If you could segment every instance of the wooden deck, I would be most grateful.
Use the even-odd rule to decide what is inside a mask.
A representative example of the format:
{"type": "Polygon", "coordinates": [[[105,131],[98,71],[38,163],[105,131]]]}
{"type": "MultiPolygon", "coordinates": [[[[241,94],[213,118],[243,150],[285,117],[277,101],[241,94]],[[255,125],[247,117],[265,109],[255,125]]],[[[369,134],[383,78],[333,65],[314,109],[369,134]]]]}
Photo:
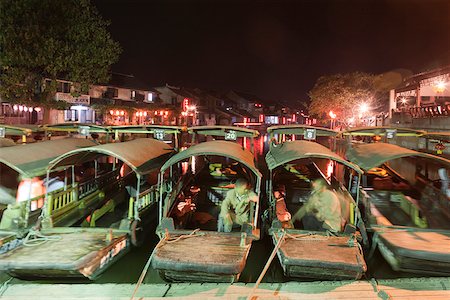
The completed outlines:
{"type": "MultiPolygon", "coordinates": [[[[246,238],[246,245],[240,246],[241,240],[240,233],[234,234],[224,234],[200,232],[195,235],[177,240],[167,242],[155,251],[152,263],[154,268],[168,272],[176,272],[187,273],[185,276],[186,281],[206,281],[207,274],[216,275],[228,275],[235,276],[240,274],[244,268],[251,244],[250,238],[246,238]]],[[[176,239],[180,235],[171,235],[171,239],[176,239]]],[[[216,279],[211,281],[218,281],[216,279]]]]}
{"type": "Polygon", "coordinates": [[[8,272],[16,276],[22,277],[93,277],[105,268],[109,263],[118,258],[125,253],[128,248],[127,234],[122,231],[111,231],[107,229],[87,228],[89,229],[75,228],[56,228],[51,231],[42,233],[52,239],[40,245],[28,246],[22,246],[6,253],[0,255],[0,269],[8,272]]]}
{"type": "Polygon", "coordinates": [[[308,235],[304,234],[287,235],[280,248],[278,255],[283,268],[287,276],[296,277],[305,277],[321,279],[359,279],[367,269],[364,258],[357,245],[348,246],[349,237],[339,237],[319,235],[308,235]]]}
{"type": "MultiPolygon", "coordinates": [[[[404,279],[369,281],[314,282],[262,283],[253,295],[255,299],[371,299],[413,300],[432,299],[450,299],[450,278],[423,278],[409,279],[404,279]]],[[[3,293],[0,291],[1,300],[23,300],[27,299],[64,300],[72,299],[95,300],[130,300],[135,284],[19,284],[9,283],[3,293]]],[[[208,284],[143,284],[134,299],[160,299],[164,298],[183,299],[250,299],[254,284],[208,284]]]]}

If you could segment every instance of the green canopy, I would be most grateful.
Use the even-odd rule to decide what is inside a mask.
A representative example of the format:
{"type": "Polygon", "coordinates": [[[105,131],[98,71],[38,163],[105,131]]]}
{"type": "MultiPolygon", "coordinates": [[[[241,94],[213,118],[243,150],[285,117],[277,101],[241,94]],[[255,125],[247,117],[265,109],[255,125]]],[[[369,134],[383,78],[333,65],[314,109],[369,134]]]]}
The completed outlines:
{"type": "Polygon", "coordinates": [[[33,132],[37,132],[44,131],[42,128],[37,125],[25,125],[27,124],[21,125],[11,125],[1,124],[0,127],[5,129],[5,135],[8,136],[21,136],[23,135],[28,136],[32,134],[33,132]]]}
{"type": "Polygon", "coordinates": [[[316,158],[329,159],[340,163],[353,169],[359,173],[364,173],[359,167],[343,158],[321,144],[314,142],[302,140],[290,141],[272,147],[266,155],[266,160],[269,170],[272,170],[282,165],[298,159],[309,158],[316,158]]]}
{"type": "Polygon", "coordinates": [[[431,139],[440,140],[450,141],[450,132],[427,132],[427,133],[421,136],[422,137],[427,139],[431,139]]]}
{"type": "Polygon", "coordinates": [[[276,134],[287,134],[304,135],[306,130],[309,129],[314,129],[316,132],[316,136],[330,136],[335,137],[338,133],[337,131],[327,128],[321,127],[317,127],[305,125],[297,124],[291,124],[289,125],[282,125],[272,126],[267,129],[267,131],[271,136],[271,137],[276,134]]]}
{"type": "Polygon", "coordinates": [[[47,131],[64,132],[79,132],[83,129],[85,129],[89,131],[89,133],[107,133],[110,131],[108,127],[106,127],[94,124],[86,123],[62,123],[60,124],[48,125],[44,125],[42,128],[47,131]]]}
{"type": "Polygon", "coordinates": [[[226,136],[230,131],[234,131],[236,137],[257,137],[260,133],[256,130],[234,126],[226,126],[217,125],[213,126],[197,126],[188,128],[188,132],[191,134],[195,133],[196,134],[206,135],[213,136],[226,136]]]}
{"type": "Polygon", "coordinates": [[[77,165],[96,159],[98,157],[106,155],[114,157],[122,161],[130,167],[135,172],[140,175],[144,175],[152,171],[155,167],[159,167],[165,161],[174,153],[174,150],[165,143],[157,140],[142,138],[120,143],[113,143],[95,146],[83,149],[79,149],[68,152],[56,158],[49,163],[48,169],[51,170],[59,167],[77,165]]]}
{"type": "Polygon", "coordinates": [[[168,134],[175,133],[179,133],[186,130],[185,129],[184,127],[178,126],[156,125],[151,124],[153,125],[130,125],[110,126],[109,128],[111,131],[121,133],[148,133],[152,134],[160,130],[161,130],[168,134]]]}
{"type": "Polygon", "coordinates": [[[406,128],[400,128],[385,126],[376,127],[358,127],[349,129],[341,132],[345,136],[351,135],[360,136],[375,136],[377,135],[382,136],[386,135],[386,131],[395,131],[397,136],[422,136],[426,131],[417,130],[406,128]]]}
{"type": "Polygon", "coordinates": [[[211,155],[227,157],[231,158],[245,165],[260,179],[262,176],[257,168],[254,163],[254,159],[253,154],[249,151],[244,149],[239,145],[233,142],[225,141],[218,141],[210,141],[197,144],[190,147],[185,150],[180,152],[172,157],[162,166],[161,171],[162,173],[166,170],[171,166],[185,159],[195,156],[200,156],[211,155]]]}
{"type": "Polygon", "coordinates": [[[347,150],[346,155],[349,160],[359,166],[366,171],[379,166],[391,160],[406,157],[422,157],[438,161],[442,163],[450,166],[450,160],[437,156],[412,150],[391,144],[383,143],[372,143],[368,144],[357,144],[353,145],[347,150]]]}
{"type": "Polygon", "coordinates": [[[0,152],[0,162],[15,170],[23,177],[30,178],[46,174],[47,167],[50,161],[63,154],[72,150],[82,148],[89,147],[95,145],[94,141],[78,138],[65,138],[63,139],[57,139],[48,141],[44,141],[35,143],[2,148],[0,152]]]}

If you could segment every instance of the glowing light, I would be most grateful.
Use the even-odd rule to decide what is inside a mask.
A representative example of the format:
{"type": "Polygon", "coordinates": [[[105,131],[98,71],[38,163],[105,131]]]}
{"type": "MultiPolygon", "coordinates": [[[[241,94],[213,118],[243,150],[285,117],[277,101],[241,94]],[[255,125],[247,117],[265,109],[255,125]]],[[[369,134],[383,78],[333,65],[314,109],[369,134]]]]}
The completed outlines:
{"type": "Polygon", "coordinates": [[[120,114],[121,115],[123,116],[125,113],[124,111],[121,111],[120,114]]]}
{"type": "Polygon", "coordinates": [[[117,109],[115,112],[116,115],[119,115],[120,113],[119,109],[118,111],[117,109]]]}
{"type": "Polygon", "coordinates": [[[355,119],[356,118],[352,117],[348,119],[349,124],[350,123],[354,123],[355,119]]]}
{"type": "Polygon", "coordinates": [[[147,116],[147,112],[145,112],[147,111],[143,112],[143,116],[147,117],[145,116],[147,116]]]}
{"type": "Polygon", "coordinates": [[[40,112],[41,110],[41,108],[39,107],[37,107],[33,109],[37,112],[40,112]]]}
{"type": "Polygon", "coordinates": [[[28,112],[28,107],[24,106],[23,109],[24,112],[28,112]]]}
{"type": "Polygon", "coordinates": [[[360,112],[362,113],[366,113],[369,109],[369,107],[367,103],[364,103],[360,104],[360,112]]]}
{"type": "Polygon", "coordinates": [[[407,103],[407,99],[404,97],[402,97],[401,100],[402,104],[406,104],[407,103]]]}
{"type": "Polygon", "coordinates": [[[24,109],[25,108],[21,105],[20,104],[18,108],[21,113],[24,109]]]}
{"type": "Polygon", "coordinates": [[[112,110],[111,110],[108,112],[112,115],[114,115],[114,111],[112,110]]]}
{"type": "Polygon", "coordinates": [[[259,122],[262,122],[260,123],[264,122],[264,116],[265,115],[261,114],[259,116],[259,122]]]}
{"type": "Polygon", "coordinates": [[[335,119],[337,115],[332,111],[330,111],[329,114],[330,118],[335,119]]]}
{"type": "Polygon", "coordinates": [[[28,109],[30,113],[31,112],[33,111],[33,107],[29,107],[28,109]]]}
{"type": "Polygon", "coordinates": [[[441,92],[440,93],[445,91],[446,89],[447,83],[443,81],[439,81],[435,83],[435,88],[437,92],[441,92]]]}
{"type": "Polygon", "coordinates": [[[18,109],[18,105],[14,105],[13,108],[14,111],[17,111],[18,109]]]}
{"type": "Polygon", "coordinates": [[[333,161],[330,160],[327,165],[327,178],[330,178],[333,173],[334,169],[334,165],[333,161]]]}

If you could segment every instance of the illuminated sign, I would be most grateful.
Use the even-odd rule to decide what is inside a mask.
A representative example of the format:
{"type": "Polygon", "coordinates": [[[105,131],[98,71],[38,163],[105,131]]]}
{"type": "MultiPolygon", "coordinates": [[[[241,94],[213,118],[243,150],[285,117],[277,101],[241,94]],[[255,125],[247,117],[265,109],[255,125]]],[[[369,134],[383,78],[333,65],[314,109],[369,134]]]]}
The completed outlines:
{"type": "Polygon", "coordinates": [[[4,127],[0,127],[0,138],[4,138],[6,134],[6,129],[4,127]]]}
{"type": "Polygon", "coordinates": [[[396,129],[386,129],[386,137],[389,139],[391,139],[395,138],[397,131],[396,129]]]}
{"type": "Polygon", "coordinates": [[[315,140],[316,138],[316,129],[308,128],[307,128],[304,133],[304,139],[311,140],[315,140]]]}
{"type": "Polygon", "coordinates": [[[78,131],[80,135],[84,136],[88,136],[90,131],[90,127],[88,126],[79,126],[78,131]]]}
{"type": "Polygon", "coordinates": [[[236,131],[232,130],[228,130],[230,131],[225,132],[225,140],[235,140],[237,139],[237,135],[236,131]]]}
{"type": "Polygon", "coordinates": [[[155,129],[154,132],[154,138],[158,140],[164,140],[165,135],[165,131],[162,129],[155,129]]]}

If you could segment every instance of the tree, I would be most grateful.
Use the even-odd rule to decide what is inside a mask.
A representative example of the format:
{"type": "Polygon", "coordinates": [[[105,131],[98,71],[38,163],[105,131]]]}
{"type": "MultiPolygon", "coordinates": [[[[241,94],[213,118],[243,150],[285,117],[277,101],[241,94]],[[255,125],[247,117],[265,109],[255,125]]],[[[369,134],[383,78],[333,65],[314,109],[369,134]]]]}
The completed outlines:
{"type": "Polygon", "coordinates": [[[377,86],[377,76],[360,72],[355,72],[346,74],[338,74],[320,77],[313,88],[309,93],[311,101],[310,108],[310,113],[320,117],[324,117],[332,110],[342,122],[349,118],[358,116],[361,105],[365,105],[373,109],[377,107],[380,103],[380,91],[377,86]]]}
{"type": "Polygon", "coordinates": [[[110,66],[117,61],[121,50],[119,44],[113,40],[107,30],[108,22],[103,20],[95,8],[88,0],[0,0],[0,95],[3,99],[13,102],[27,103],[54,108],[58,103],[52,99],[56,89],[56,78],[63,79],[78,83],[74,86],[76,94],[87,90],[89,85],[101,82],[108,82],[110,71],[110,66]],[[47,84],[43,84],[45,79],[51,79],[47,84]]]}

